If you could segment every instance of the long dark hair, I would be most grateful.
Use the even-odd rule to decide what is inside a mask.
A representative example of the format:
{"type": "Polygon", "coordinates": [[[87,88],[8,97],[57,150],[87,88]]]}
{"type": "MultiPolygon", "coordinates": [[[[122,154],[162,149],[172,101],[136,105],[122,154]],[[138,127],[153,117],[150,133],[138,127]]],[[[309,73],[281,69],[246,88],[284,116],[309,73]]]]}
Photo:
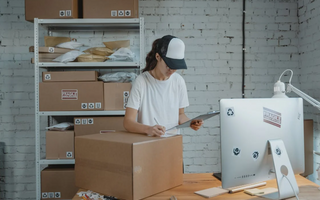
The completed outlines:
{"type": "Polygon", "coordinates": [[[156,57],[155,57],[158,52],[160,56],[165,55],[166,55],[168,46],[167,44],[166,46],[160,37],[159,39],[157,39],[153,42],[151,51],[147,54],[146,61],[146,66],[143,70],[143,72],[147,71],[151,71],[152,70],[156,67],[157,61],[156,57]]]}

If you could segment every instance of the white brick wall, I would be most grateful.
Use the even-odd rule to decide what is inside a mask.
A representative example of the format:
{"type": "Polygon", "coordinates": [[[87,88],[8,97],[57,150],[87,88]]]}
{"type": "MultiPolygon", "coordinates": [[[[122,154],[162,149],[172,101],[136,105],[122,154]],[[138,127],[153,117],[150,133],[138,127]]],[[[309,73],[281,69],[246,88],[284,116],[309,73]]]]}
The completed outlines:
{"type": "MultiPolygon", "coordinates": [[[[319,101],[320,99],[320,94],[319,90],[320,86],[320,61],[319,57],[320,53],[320,49],[318,47],[320,44],[319,24],[320,16],[319,17],[320,1],[302,0],[298,2],[298,13],[300,30],[299,35],[299,54],[300,52],[299,66],[301,69],[301,75],[300,79],[301,85],[300,89],[304,92],[311,96],[319,101]]],[[[314,144],[314,150],[320,152],[320,131],[319,127],[320,123],[320,114],[319,110],[314,108],[310,103],[304,102],[305,118],[314,120],[314,144]]],[[[318,168],[320,161],[320,156],[314,155],[314,171],[318,168]]],[[[320,181],[318,179],[317,172],[307,177],[318,184],[320,184],[320,181]]]]}
{"type": "MultiPolygon", "coordinates": [[[[145,18],[146,36],[146,51],[150,50],[151,44],[155,39],[166,34],[173,34],[182,39],[186,44],[186,58],[189,70],[180,71],[186,81],[189,94],[190,106],[185,110],[188,116],[193,117],[201,113],[219,109],[218,102],[220,98],[241,97],[241,87],[242,33],[241,29],[242,17],[242,0],[179,0],[169,1],[140,0],[140,14],[145,18]]],[[[24,0],[0,0],[0,142],[0,199],[35,199],[34,128],[34,87],[33,66],[29,63],[32,56],[28,51],[28,47],[33,45],[33,24],[24,20],[24,0]]],[[[318,13],[315,1],[307,0],[299,0],[299,25],[297,15],[297,9],[298,5],[296,0],[276,1],[248,0],[246,12],[246,97],[271,97],[274,83],[284,69],[289,68],[293,69],[295,73],[293,84],[306,90],[319,99],[319,93],[313,83],[318,84],[317,46],[320,36],[317,32],[318,13]],[[301,77],[296,74],[304,73],[301,77]],[[298,39],[299,27],[300,34],[298,39]]],[[[220,140],[219,117],[206,121],[203,128],[196,132],[189,129],[184,130],[184,160],[186,173],[199,172],[220,172],[220,140]]],[[[86,33],[86,34],[70,33],[70,36],[88,44],[97,44],[101,41],[94,38],[103,36],[103,32],[86,33]]],[[[319,130],[316,126],[315,145],[319,148],[319,130]]],[[[311,108],[307,107],[308,112],[317,119],[319,115],[313,113],[311,108]]],[[[117,35],[117,39],[124,39],[127,33],[117,35]]],[[[133,44],[137,44],[137,38],[132,38],[133,44]]],[[[42,128],[46,125],[45,119],[42,119],[42,128]]],[[[318,127],[319,120],[315,123],[318,127]]]]}

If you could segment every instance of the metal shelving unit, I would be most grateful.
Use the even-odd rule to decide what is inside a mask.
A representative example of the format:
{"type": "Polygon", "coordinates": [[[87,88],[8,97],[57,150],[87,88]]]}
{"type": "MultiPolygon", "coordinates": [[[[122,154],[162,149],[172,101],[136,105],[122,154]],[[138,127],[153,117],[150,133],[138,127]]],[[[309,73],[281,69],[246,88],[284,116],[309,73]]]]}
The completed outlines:
{"type": "Polygon", "coordinates": [[[124,19],[40,19],[34,18],[34,54],[35,92],[35,131],[36,165],[36,199],[41,200],[41,165],[58,164],[76,164],[74,159],[47,160],[41,158],[40,151],[40,140],[41,136],[40,129],[40,116],[95,116],[118,115],[124,115],[126,112],[121,110],[117,111],[49,111],[47,112],[39,111],[39,72],[40,68],[84,68],[97,69],[101,68],[128,69],[139,69],[144,68],[144,54],[144,18],[124,19]],[[140,40],[140,59],[132,62],[118,62],[112,61],[92,63],[93,62],[87,63],[73,62],[67,63],[43,62],[39,63],[39,28],[41,27],[47,29],[49,34],[53,31],[93,31],[98,30],[102,31],[115,30],[128,30],[130,31],[135,30],[139,32],[140,40]]]}

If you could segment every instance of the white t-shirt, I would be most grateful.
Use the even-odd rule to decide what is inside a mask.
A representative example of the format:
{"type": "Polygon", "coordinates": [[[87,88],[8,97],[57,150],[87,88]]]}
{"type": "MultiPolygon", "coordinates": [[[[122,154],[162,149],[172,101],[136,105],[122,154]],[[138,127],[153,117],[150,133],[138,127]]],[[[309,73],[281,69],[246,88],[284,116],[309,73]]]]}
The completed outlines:
{"type": "Polygon", "coordinates": [[[128,101],[127,106],[128,107],[138,110],[137,122],[147,125],[153,126],[157,124],[154,118],[158,121],[159,124],[165,126],[167,129],[179,124],[179,109],[189,106],[189,104],[186,86],[184,79],[177,73],[173,73],[167,80],[161,81],[156,79],[147,71],[138,76],[134,82],[131,91],[128,101]]]}

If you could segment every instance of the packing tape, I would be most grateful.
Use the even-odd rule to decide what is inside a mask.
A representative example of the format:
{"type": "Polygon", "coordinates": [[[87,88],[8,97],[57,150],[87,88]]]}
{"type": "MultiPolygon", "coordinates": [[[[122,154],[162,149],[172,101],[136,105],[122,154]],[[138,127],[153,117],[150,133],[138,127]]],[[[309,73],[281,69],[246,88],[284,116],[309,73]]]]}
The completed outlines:
{"type": "Polygon", "coordinates": [[[98,170],[110,172],[120,174],[127,176],[132,176],[132,171],[133,173],[131,166],[127,166],[115,164],[103,162],[101,161],[94,161],[86,159],[76,158],[76,165],[80,167],[84,167],[98,170]]]}

